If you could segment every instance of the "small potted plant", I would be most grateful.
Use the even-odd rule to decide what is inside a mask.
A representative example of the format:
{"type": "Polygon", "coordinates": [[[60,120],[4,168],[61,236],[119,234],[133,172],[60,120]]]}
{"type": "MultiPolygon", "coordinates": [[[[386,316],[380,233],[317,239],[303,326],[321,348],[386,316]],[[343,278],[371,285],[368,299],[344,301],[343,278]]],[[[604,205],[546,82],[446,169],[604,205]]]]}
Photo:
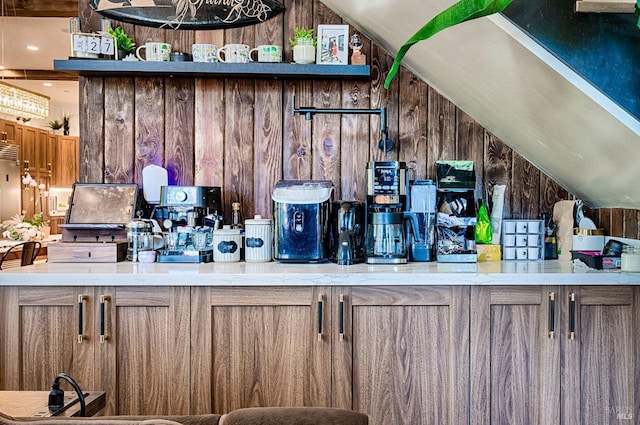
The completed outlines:
{"type": "Polygon", "coordinates": [[[294,33],[294,37],[289,40],[293,51],[293,59],[295,63],[306,64],[315,63],[315,50],[317,41],[317,37],[313,35],[313,29],[297,28],[297,26],[294,33]]]}
{"type": "Polygon", "coordinates": [[[48,127],[55,131],[53,132],[55,133],[60,129],[63,127],[63,123],[57,120],[53,120],[55,121],[51,121],[48,123],[48,127]]]}
{"type": "Polygon", "coordinates": [[[135,48],[135,44],[132,39],[132,38],[128,36],[120,26],[118,27],[109,29],[109,33],[113,36],[116,44],[116,48],[118,51],[118,58],[122,59],[128,54],[133,52],[135,48]]]}
{"type": "Polygon", "coordinates": [[[70,134],[70,117],[69,115],[65,113],[63,116],[63,124],[62,122],[63,128],[63,133],[66,137],[67,136],[70,134]]]}

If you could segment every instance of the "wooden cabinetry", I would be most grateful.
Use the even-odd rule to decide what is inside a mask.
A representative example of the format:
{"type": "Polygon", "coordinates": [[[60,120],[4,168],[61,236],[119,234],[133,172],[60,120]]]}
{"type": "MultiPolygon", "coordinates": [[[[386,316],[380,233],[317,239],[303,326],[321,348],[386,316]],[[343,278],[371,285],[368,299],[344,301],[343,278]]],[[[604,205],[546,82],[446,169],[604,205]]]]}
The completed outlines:
{"type": "Polygon", "coordinates": [[[333,394],[334,406],[356,410],[369,415],[371,425],[406,424],[418,425],[437,424],[466,424],[468,420],[469,340],[469,288],[460,286],[447,287],[421,286],[417,287],[365,287],[335,288],[333,293],[335,313],[332,328],[334,339],[333,373],[334,390],[333,394]],[[344,321],[344,337],[340,338],[340,316],[344,321]],[[339,299],[344,299],[342,307],[339,299]]]}
{"type": "Polygon", "coordinates": [[[49,388],[54,377],[61,372],[69,374],[85,389],[106,391],[108,399],[104,414],[188,414],[189,408],[189,288],[151,287],[126,288],[38,287],[2,287],[7,320],[3,320],[3,332],[6,337],[1,349],[3,361],[2,376],[4,390],[41,390],[49,388]],[[100,315],[101,302],[104,295],[104,323],[100,315]],[[100,338],[103,325],[105,340],[100,338]],[[80,326],[84,335],[79,339],[80,326]]]}
{"type": "Polygon", "coordinates": [[[640,391],[640,286],[591,286],[573,287],[544,285],[536,286],[511,286],[193,287],[0,287],[0,361],[0,384],[6,390],[39,390],[48,388],[56,373],[65,372],[77,379],[82,388],[107,391],[107,414],[223,413],[237,408],[256,406],[331,406],[361,411],[370,416],[370,425],[475,424],[570,424],[581,425],[621,423],[640,417],[637,395],[640,391]],[[78,343],[79,297],[83,296],[83,340],[78,343]],[[101,313],[101,296],[106,296],[104,322],[101,313]],[[100,338],[103,325],[105,341],[100,338]]]}
{"type": "Polygon", "coordinates": [[[592,425],[621,423],[638,423],[640,416],[640,286],[582,286],[578,287],[562,287],[560,293],[560,326],[562,395],[561,400],[561,423],[569,425],[592,425]]]}
{"type": "Polygon", "coordinates": [[[560,343],[560,332],[554,332],[552,340],[550,333],[551,302],[559,305],[560,294],[554,289],[544,286],[519,286],[515,287],[471,287],[471,399],[471,424],[558,424],[560,415],[560,343]]]}
{"type": "Polygon", "coordinates": [[[12,121],[3,119],[0,119],[0,133],[3,132],[7,133],[7,140],[17,142],[19,143],[21,140],[21,127],[16,121],[12,121]]]}
{"type": "Polygon", "coordinates": [[[640,357],[637,352],[640,341],[640,287],[589,286],[575,287],[541,286],[519,287],[471,287],[471,424],[510,423],[543,424],[605,424],[638,417],[637,395],[640,388],[640,357]]]}
{"type": "Polygon", "coordinates": [[[65,217],[59,216],[61,217],[51,217],[50,220],[50,234],[60,234],[62,233],[62,229],[59,225],[64,223],[65,217]]]}
{"type": "Polygon", "coordinates": [[[63,187],[70,188],[74,183],[78,181],[79,175],[79,171],[78,167],[79,161],[79,141],[78,137],[70,136],[63,136],[57,135],[51,150],[52,154],[52,172],[51,187],[63,187]]]}
{"type": "Polygon", "coordinates": [[[191,314],[192,344],[191,364],[192,370],[192,413],[225,413],[238,408],[261,406],[331,406],[331,353],[329,305],[330,301],[330,289],[314,287],[297,287],[219,288],[192,288],[192,309],[191,314]]]}

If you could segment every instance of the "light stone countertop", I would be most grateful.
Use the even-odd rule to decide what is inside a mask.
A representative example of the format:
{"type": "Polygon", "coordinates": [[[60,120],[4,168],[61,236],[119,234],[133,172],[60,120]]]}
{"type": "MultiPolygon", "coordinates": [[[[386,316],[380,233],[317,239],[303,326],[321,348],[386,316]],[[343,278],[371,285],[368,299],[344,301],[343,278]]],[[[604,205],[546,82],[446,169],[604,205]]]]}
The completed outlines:
{"type": "Polygon", "coordinates": [[[331,263],[311,264],[251,263],[205,263],[201,264],[167,263],[133,263],[129,262],[109,263],[44,263],[0,271],[0,286],[233,286],[310,286],[401,285],[640,285],[640,273],[623,273],[619,271],[598,271],[573,268],[571,262],[553,260],[532,262],[489,262],[465,264],[461,263],[411,263],[404,265],[374,265],[360,264],[349,266],[339,266],[331,263]]]}

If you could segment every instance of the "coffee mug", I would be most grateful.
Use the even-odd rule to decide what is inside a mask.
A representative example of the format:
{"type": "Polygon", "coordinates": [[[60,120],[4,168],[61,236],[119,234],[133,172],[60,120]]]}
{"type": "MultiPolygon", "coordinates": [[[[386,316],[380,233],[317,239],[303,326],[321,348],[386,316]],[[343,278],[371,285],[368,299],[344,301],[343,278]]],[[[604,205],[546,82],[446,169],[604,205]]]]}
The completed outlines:
{"type": "Polygon", "coordinates": [[[235,63],[247,63],[251,61],[250,54],[250,48],[248,45],[240,44],[228,44],[221,48],[217,50],[217,57],[220,62],[235,63]],[[224,54],[224,57],[221,55],[224,54]]]}
{"type": "Polygon", "coordinates": [[[257,58],[258,62],[268,62],[277,63],[282,62],[282,47],[275,45],[261,45],[256,48],[250,50],[250,54],[257,51],[257,58]]]}
{"type": "Polygon", "coordinates": [[[193,44],[192,47],[193,62],[217,62],[217,56],[218,46],[211,44],[193,44]]]}
{"type": "Polygon", "coordinates": [[[157,42],[147,42],[146,44],[139,46],[136,50],[136,56],[139,60],[144,61],[158,61],[162,62],[166,61],[170,61],[171,49],[171,45],[167,43],[157,42]],[[145,48],[145,58],[140,57],[140,51],[145,48]]]}

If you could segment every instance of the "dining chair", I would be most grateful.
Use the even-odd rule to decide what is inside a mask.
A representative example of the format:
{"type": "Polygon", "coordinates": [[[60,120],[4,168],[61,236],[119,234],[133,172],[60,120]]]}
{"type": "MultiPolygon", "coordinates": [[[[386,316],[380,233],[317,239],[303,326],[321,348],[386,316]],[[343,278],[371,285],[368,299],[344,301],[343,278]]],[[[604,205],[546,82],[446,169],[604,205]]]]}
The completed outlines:
{"type": "Polygon", "coordinates": [[[20,266],[32,265],[34,261],[38,255],[41,248],[41,243],[37,241],[27,241],[15,245],[9,248],[2,256],[0,260],[0,270],[2,270],[2,267],[10,253],[16,252],[20,248],[22,249],[21,254],[20,262],[20,266]]]}

